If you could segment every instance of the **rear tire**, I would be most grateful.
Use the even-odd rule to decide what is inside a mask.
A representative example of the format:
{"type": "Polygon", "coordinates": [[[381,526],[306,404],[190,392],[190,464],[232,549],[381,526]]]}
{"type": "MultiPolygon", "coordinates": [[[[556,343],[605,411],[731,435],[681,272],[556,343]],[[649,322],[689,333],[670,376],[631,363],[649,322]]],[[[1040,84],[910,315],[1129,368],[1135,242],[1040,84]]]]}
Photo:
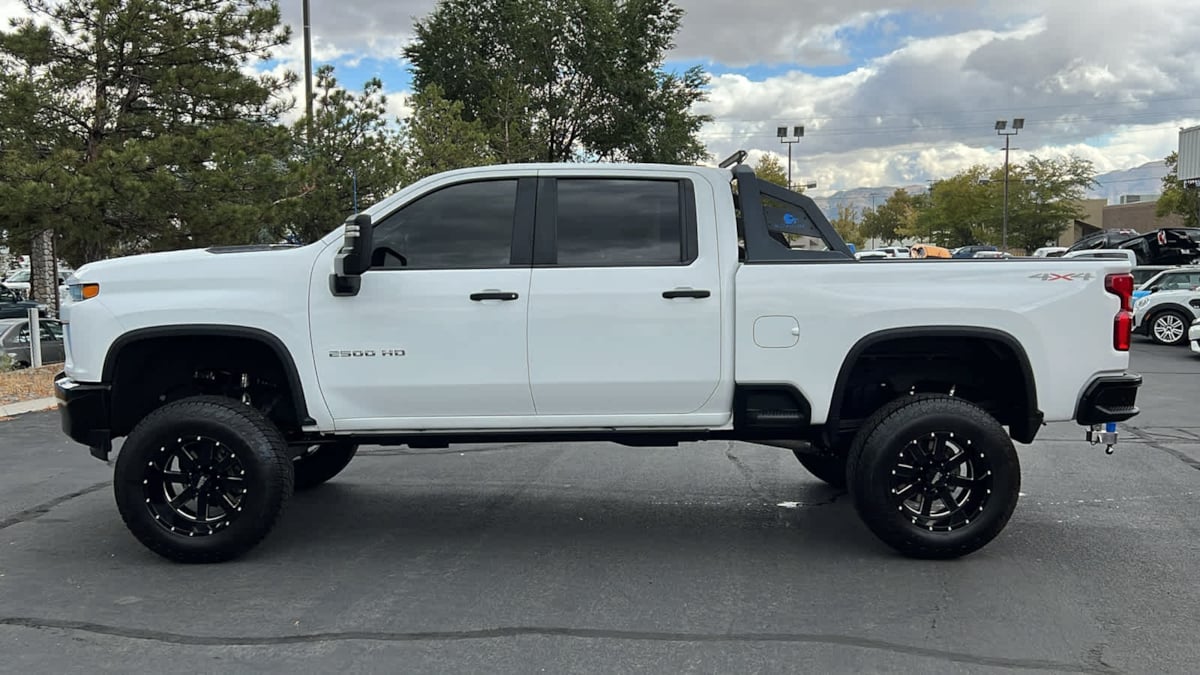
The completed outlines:
{"type": "Polygon", "coordinates": [[[279,431],[262,413],[238,401],[220,396],[198,396],[171,402],[150,413],[131,432],[120,449],[115,469],[114,490],[118,509],[129,530],[146,547],[165,558],[184,563],[211,563],[235,559],[259,543],[273,528],[293,491],[293,467],[288,447],[279,431]]]}
{"type": "Polygon", "coordinates": [[[1153,341],[1159,344],[1170,345],[1181,345],[1187,341],[1187,333],[1191,320],[1174,310],[1166,310],[1152,316],[1147,331],[1153,341]]]}
{"type": "Polygon", "coordinates": [[[850,495],[862,520],[877,537],[902,554],[915,558],[946,559],[967,555],[985,546],[1003,530],[1017,505],[1020,486],[1020,466],[1013,443],[1001,425],[985,411],[969,401],[942,395],[924,395],[899,398],[880,409],[859,431],[850,450],[848,471],[850,495]]]}
{"type": "Polygon", "coordinates": [[[307,447],[304,453],[294,459],[295,490],[299,491],[313,488],[330,480],[342,471],[354,457],[358,448],[358,444],[344,442],[340,443],[307,447]]]}
{"type": "Polygon", "coordinates": [[[847,456],[829,453],[816,454],[803,452],[799,450],[793,450],[796,457],[804,468],[815,477],[835,488],[842,489],[847,488],[847,456]]]}

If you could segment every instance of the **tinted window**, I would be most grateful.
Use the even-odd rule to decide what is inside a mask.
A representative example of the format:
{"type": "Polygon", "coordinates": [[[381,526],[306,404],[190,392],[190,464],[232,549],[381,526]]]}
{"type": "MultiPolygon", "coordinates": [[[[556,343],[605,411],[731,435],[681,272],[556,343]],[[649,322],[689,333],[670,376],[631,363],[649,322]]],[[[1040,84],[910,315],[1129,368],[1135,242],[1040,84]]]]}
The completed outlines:
{"type": "Polygon", "coordinates": [[[62,333],[61,324],[51,321],[39,321],[39,327],[42,337],[42,341],[56,341],[62,339],[62,333]]]}
{"type": "Polygon", "coordinates": [[[466,183],[450,186],[419,198],[379,222],[374,231],[375,254],[373,260],[373,267],[430,269],[498,267],[509,265],[516,203],[517,183],[516,179],[466,183]],[[388,247],[405,258],[402,262],[383,249],[388,247]]]}
{"type": "Polygon", "coordinates": [[[628,179],[558,179],[557,184],[557,262],[562,265],[645,265],[678,263],[684,260],[682,241],[682,220],[680,210],[680,186],[678,182],[628,179]]]}

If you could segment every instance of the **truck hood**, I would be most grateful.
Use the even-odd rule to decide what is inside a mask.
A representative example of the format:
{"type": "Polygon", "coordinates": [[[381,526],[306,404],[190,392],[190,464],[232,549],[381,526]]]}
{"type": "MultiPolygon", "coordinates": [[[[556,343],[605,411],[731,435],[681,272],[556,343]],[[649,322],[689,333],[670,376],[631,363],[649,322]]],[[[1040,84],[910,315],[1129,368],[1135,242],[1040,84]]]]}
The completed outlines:
{"type": "Polygon", "coordinates": [[[319,241],[307,246],[275,245],[223,246],[134,255],[109,259],[86,264],[75,271],[72,277],[72,281],[104,283],[133,281],[151,285],[173,285],[179,282],[201,282],[207,284],[252,283],[280,275],[301,273],[299,268],[305,268],[326,244],[319,241]]]}

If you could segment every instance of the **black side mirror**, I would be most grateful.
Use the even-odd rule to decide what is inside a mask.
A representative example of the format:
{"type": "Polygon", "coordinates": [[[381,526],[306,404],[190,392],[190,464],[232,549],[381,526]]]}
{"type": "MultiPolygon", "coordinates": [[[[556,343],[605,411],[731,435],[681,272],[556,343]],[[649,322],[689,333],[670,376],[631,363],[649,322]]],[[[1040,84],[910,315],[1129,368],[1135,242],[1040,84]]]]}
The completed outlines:
{"type": "Polygon", "coordinates": [[[344,243],[334,259],[334,272],[331,276],[331,291],[336,296],[352,296],[357,294],[361,285],[361,274],[370,269],[373,246],[373,229],[371,216],[367,214],[358,214],[345,221],[344,243]]]}

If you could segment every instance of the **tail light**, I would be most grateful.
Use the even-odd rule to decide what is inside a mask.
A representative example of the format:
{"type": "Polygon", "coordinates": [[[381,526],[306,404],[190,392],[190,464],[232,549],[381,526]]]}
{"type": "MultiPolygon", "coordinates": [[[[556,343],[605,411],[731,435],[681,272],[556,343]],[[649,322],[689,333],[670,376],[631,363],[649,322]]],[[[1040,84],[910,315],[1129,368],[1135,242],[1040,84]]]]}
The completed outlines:
{"type": "Polygon", "coordinates": [[[1113,336],[1113,347],[1118,351],[1129,351],[1130,347],[1133,320],[1132,301],[1132,296],[1134,288],[1134,280],[1131,273],[1120,273],[1118,274],[1110,274],[1105,277],[1105,288],[1107,292],[1118,296],[1121,300],[1121,307],[1114,319],[1113,336]]]}

